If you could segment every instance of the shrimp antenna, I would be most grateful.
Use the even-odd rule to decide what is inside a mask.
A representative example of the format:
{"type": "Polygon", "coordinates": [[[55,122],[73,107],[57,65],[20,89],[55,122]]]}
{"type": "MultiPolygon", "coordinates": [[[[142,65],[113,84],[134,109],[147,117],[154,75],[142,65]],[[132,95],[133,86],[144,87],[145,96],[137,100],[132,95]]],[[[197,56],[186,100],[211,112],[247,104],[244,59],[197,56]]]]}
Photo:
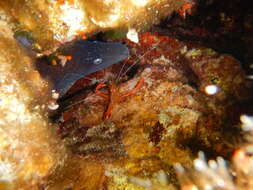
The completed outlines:
{"type": "Polygon", "coordinates": [[[71,104],[64,108],[64,111],[66,111],[73,107],[74,106],[79,104],[85,101],[85,99],[83,99],[81,100],[71,104]]]}
{"type": "MultiPolygon", "coordinates": [[[[127,74],[128,71],[134,67],[132,66],[134,66],[146,55],[157,47],[160,42],[159,42],[157,43],[153,46],[153,47],[148,50],[142,55],[139,57],[137,57],[137,59],[132,65],[128,67],[126,71],[117,78],[119,78],[127,74]]],[[[125,66],[125,62],[124,65],[122,66],[125,66]]],[[[121,70],[123,70],[122,68],[121,70]]]]}

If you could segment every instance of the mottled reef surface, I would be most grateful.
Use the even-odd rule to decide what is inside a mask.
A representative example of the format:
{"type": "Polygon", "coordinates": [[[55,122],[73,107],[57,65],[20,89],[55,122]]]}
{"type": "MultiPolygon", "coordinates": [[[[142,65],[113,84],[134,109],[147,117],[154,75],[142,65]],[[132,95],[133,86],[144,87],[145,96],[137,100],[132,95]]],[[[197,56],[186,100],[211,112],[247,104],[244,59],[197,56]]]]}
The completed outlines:
{"type": "MultiPolygon", "coordinates": [[[[47,112],[50,105],[57,106],[51,96],[50,85],[40,78],[39,73],[33,67],[33,61],[17,43],[8,24],[0,23],[1,29],[0,58],[4,64],[0,64],[0,103],[1,114],[0,126],[3,132],[0,136],[2,148],[0,158],[0,176],[5,182],[0,184],[0,189],[16,189],[15,185],[23,185],[23,189],[45,189],[104,190],[181,189],[186,190],[223,187],[227,189],[252,189],[253,169],[252,156],[253,117],[241,114],[253,115],[252,91],[253,67],[253,12],[249,1],[234,0],[230,1],[211,0],[187,1],[164,0],[154,2],[165,10],[165,14],[147,6],[148,13],[141,12],[140,16],[131,13],[137,10],[135,5],[130,9],[118,9],[134,20],[129,28],[136,28],[135,32],[144,31],[136,23],[145,24],[145,18],[151,19],[150,23],[158,23],[159,19],[169,15],[159,26],[150,28],[149,32],[138,33],[139,43],[134,43],[127,39],[116,39],[117,35],[125,35],[124,31],[111,31],[95,35],[91,39],[122,42],[129,48],[130,57],[110,67],[86,76],[76,82],[63,98],[58,100],[59,109],[47,112]],[[197,158],[199,151],[204,151],[207,160],[221,157],[208,163],[201,152],[197,158]],[[159,2],[168,3],[172,2],[168,13],[165,6],[159,2]],[[17,134],[9,133],[9,129],[17,129],[17,134]],[[227,164],[222,158],[232,162],[227,164]]],[[[0,7],[12,18],[8,23],[14,22],[15,37],[26,28],[37,43],[29,44],[42,51],[50,49],[49,54],[63,42],[70,40],[79,33],[82,38],[87,39],[86,32],[72,27],[75,23],[73,19],[61,20],[67,10],[81,10],[85,13],[89,6],[79,6],[79,4],[93,6],[93,2],[81,0],[71,1],[26,1],[23,5],[21,0],[0,2],[0,7]]],[[[104,26],[99,23],[106,24],[113,12],[98,13],[98,9],[92,8],[96,17],[104,21],[96,24],[90,11],[91,16],[85,17],[92,31],[102,30],[116,27],[127,20],[122,17],[114,23],[104,26]]],[[[85,20],[78,16],[77,23],[81,24],[85,20]]],[[[128,1],[113,1],[114,3],[123,2],[128,7],[128,1]]],[[[99,4],[104,0],[96,0],[95,3],[99,4]]]]}
{"type": "MultiPolygon", "coordinates": [[[[193,6],[191,11],[186,11],[186,16],[179,11],[180,17],[176,14],[167,19],[157,28],[150,32],[139,34],[139,43],[135,44],[127,40],[121,40],[129,47],[131,57],[119,63],[79,80],[59,103],[60,107],[54,118],[58,124],[58,134],[67,147],[73,154],[70,158],[67,166],[56,171],[45,186],[50,189],[61,189],[65,187],[76,189],[164,189],[179,189],[179,184],[173,167],[177,162],[186,167],[191,167],[200,149],[206,154],[208,159],[222,156],[229,160],[234,150],[241,146],[242,141],[239,120],[241,114],[251,113],[252,83],[246,78],[252,74],[252,49],[253,14],[246,2],[235,0],[230,3],[215,1],[200,1],[193,6]]],[[[235,164],[242,157],[243,153],[239,151],[231,158],[235,164]]],[[[198,179],[205,179],[205,175],[193,173],[191,177],[198,179]]],[[[184,184],[181,176],[180,181],[184,184]]]]}
{"type": "Polygon", "coordinates": [[[165,175],[168,180],[164,184],[164,188],[178,186],[173,169],[174,163],[180,163],[185,166],[190,166],[198,151],[203,150],[210,158],[219,155],[228,157],[237,146],[238,130],[235,125],[238,118],[231,118],[231,109],[235,103],[248,99],[250,95],[244,73],[238,60],[227,54],[222,54],[204,46],[180,41],[168,35],[153,32],[140,34],[138,45],[127,40],[124,41],[129,48],[131,56],[127,59],[106,69],[85,77],[76,83],[69,92],[69,97],[62,102],[58,131],[66,145],[76,154],[87,160],[93,160],[94,167],[101,172],[101,179],[96,181],[111,189],[122,189],[132,186],[138,189],[139,180],[146,180],[154,185],[161,184],[159,175],[165,175]],[[217,92],[212,94],[208,91],[208,87],[215,87],[217,92]]]}

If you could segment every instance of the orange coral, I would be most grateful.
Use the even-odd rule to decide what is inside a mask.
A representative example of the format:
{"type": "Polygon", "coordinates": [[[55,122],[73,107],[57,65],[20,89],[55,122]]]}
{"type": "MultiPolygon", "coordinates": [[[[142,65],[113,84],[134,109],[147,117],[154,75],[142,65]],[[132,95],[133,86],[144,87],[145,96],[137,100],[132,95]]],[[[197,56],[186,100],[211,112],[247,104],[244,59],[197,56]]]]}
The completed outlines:
{"type": "Polygon", "coordinates": [[[192,13],[192,9],[194,5],[194,3],[189,1],[189,2],[184,3],[180,9],[178,11],[179,15],[183,18],[185,18],[187,14],[191,15],[192,13]]]}

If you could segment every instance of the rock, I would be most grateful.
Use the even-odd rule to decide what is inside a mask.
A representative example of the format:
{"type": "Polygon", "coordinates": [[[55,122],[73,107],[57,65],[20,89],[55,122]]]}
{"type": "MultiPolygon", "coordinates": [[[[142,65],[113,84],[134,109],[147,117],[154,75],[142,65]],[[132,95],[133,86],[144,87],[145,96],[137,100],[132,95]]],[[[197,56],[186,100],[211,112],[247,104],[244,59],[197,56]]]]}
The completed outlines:
{"type": "MultiPolygon", "coordinates": [[[[228,139],[224,136],[224,128],[231,128],[231,123],[227,121],[229,105],[249,97],[249,90],[245,84],[245,75],[236,59],[228,55],[218,53],[211,49],[192,44],[183,43],[174,38],[156,33],[144,33],[139,35],[140,43],[136,44],[126,41],[132,56],[125,61],[90,76],[90,85],[86,92],[65,102],[66,106],[63,110],[59,131],[67,146],[71,148],[74,153],[87,156],[93,155],[103,160],[110,160],[111,167],[116,167],[125,180],[124,185],[132,185],[126,179],[137,177],[134,181],[145,185],[147,181],[138,182],[139,178],[152,181],[152,176],[156,171],[152,171],[148,163],[156,159],[155,166],[173,176],[173,172],[167,168],[178,162],[187,166],[191,165],[194,157],[200,148],[212,155],[228,155],[233,149],[227,146],[228,139]],[[135,164],[140,160],[144,161],[142,165],[134,169],[125,168],[123,161],[127,162],[131,161],[135,164]],[[93,81],[106,81],[107,87],[101,88],[98,93],[91,89],[96,87],[93,81]],[[215,93],[209,94],[206,87],[212,85],[218,88],[215,93]],[[107,109],[112,105],[110,111],[107,109]],[[143,83],[138,83],[143,79],[143,83]]],[[[108,179],[113,187],[118,183],[115,176],[108,179]]],[[[109,167],[106,161],[105,168],[109,167]]],[[[226,131],[228,137],[230,132],[226,131]]],[[[176,185],[175,181],[170,183],[176,185]]],[[[168,179],[173,181],[173,177],[168,179]]]]}
{"type": "Polygon", "coordinates": [[[85,0],[70,0],[66,1],[58,0],[31,0],[27,1],[23,0],[15,0],[13,1],[0,1],[0,9],[4,10],[10,18],[9,20],[14,30],[20,33],[20,31],[24,31],[28,32],[30,37],[34,38],[34,44],[33,46],[42,51],[51,50],[63,43],[71,40],[77,35],[81,34],[81,36],[98,31],[119,28],[127,30],[129,28],[135,28],[139,30],[150,25],[159,23],[161,18],[164,18],[172,13],[179,8],[186,0],[160,0],[162,1],[150,0],[145,1],[141,0],[134,0],[130,1],[126,0],[113,0],[109,2],[104,0],[95,0],[91,1],[85,0]]]}
{"type": "Polygon", "coordinates": [[[54,127],[48,120],[47,106],[53,100],[50,96],[50,89],[48,83],[41,79],[40,75],[33,67],[33,62],[20,47],[15,40],[12,33],[6,23],[0,21],[0,107],[0,189],[10,190],[19,189],[39,189],[39,185],[43,182],[43,178],[51,173],[59,165],[63,164],[66,152],[64,147],[55,133],[54,127]]]}

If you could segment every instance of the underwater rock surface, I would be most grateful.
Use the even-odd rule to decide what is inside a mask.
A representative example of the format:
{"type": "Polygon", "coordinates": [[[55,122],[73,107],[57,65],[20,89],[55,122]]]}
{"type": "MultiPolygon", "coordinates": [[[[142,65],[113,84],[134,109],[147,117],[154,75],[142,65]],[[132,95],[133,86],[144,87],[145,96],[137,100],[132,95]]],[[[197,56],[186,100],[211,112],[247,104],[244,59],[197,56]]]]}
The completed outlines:
{"type": "Polygon", "coordinates": [[[245,80],[245,75],[241,69],[239,61],[229,55],[218,53],[211,49],[189,43],[183,43],[172,37],[155,33],[144,33],[139,35],[140,44],[136,44],[126,41],[130,51],[131,57],[121,63],[86,77],[80,81],[72,88],[72,92],[84,85],[90,86],[85,92],[65,101],[61,118],[59,133],[68,147],[76,154],[86,157],[95,157],[103,162],[108,182],[108,189],[123,189],[127,187],[139,188],[139,185],[144,186],[155,185],[159,181],[157,177],[159,172],[163,172],[167,179],[165,187],[177,186],[172,166],[176,163],[180,163],[185,166],[190,166],[197,152],[202,149],[214,156],[218,154],[228,156],[234,148],[228,143],[229,134],[224,138],[224,128],[232,128],[232,121],[227,120],[228,115],[227,111],[228,107],[237,101],[246,99],[249,95],[245,80]],[[98,89],[96,82],[104,82],[103,88],[98,89]],[[208,87],[214,87],[215,91],[210,91],[208,87]]]}
{"type": "Polygon", "coordinates": [[[141,29],[150,25],[159,23],[161,19],[171,14],[181,6],[186,0],[130,0],[109,0],[111,1],[103,0],[51,0],[14,0],[10,1],[0,1],[0,10],[4,10],[8,16],[8,20],[13,29],[17,33],[24,31],[28,32],[30,37],[34,40],[33,46],[40,51],[53,50],[66,41],[70,41],[78,35],[85,35],[88,33],[93,33],[98,31],[119,28],[127,30],[129,28],[141,29]]]}
{"type": "MultiPolygon", "coordinates": [[[[163,35],[155,33],[146,33],[139,35],[139,45],[125,41],[131,52],[131,57],[120,64],[92,74],[78,81],[64,98],[59,111],[60,117],[58,133],[71,153],[67,152],[54,133],[55,127],[48,122],[47,106],[58,106],[51,99],[51,93],[46,82],[40,78],[31,61],[15,42],[9,27],[22,32],[28,28],[28,33],[34,41],[32,48],[44,50],[53,48],[61,43],[69,40],[79,32],[69,25],[67,20],[60,20],[53,16],[54,22],[48,22],[47,13],[58,15],[60,9],[64,14],[75,10],[75,5],[82,1],[0,1],[0,19],[7,20],[10,25],[0,22],[0,86],[0,189],[14,189],[18,186],[27,189],[138,189],[179,189],[180,184],[183,190],[197,188],[212,187],[252,189],[252,134],[253,118],[244,114],[241,118],[243,132],[239,128],[239,113],[253,114],[241,105],[247,104],[248,108],[252,107],[247,100],[249,92],[242,66],[246,68],[247,78],[252,77],[252,20],[251,7],[245,2],[237,0],[228,2],[216,0],[202,2],[208,8],[196,15],[200,17],[192,22],[188,15],[191,11],[180,9],[181,22],[174,16],[168,25],[169,30],[162,31],[163,35]],[[230,166],[221,158],[207,162],[201,153],[195,161],[198,150],[204,151],[209,159],[218,155],[227,158],[232,154],[230,166]],[[1,14],[2,8],[9,13],[7,17],[1,14]],[[240,59],[241,63],[230,55],[220,53],[226,52],[240,59]],[[181,165],[176,165],[176,175],[173,166],[178,161],[181,165]],[[168,34],[180,37],[181,42],[168,34]],[[53,2],[53,9],[47,10],[53,2]],[[242,132],[245,138],[239,138],[242,132]],[[178,174],[179,182],[175,179],[178,174]],[[209,47],[216,48],[217,52],[209,47]]],[[[109,1],[89,1],[91,14],[95,10],[95,16],[110,15],[113,11],[97,13],[96,4],[109,1]]],[[[108,23],[105,16],[99,24],[92,24],[91,29],[103,28],[100,24],[108,23]]],[[[88,31],[80,31],[80,35],[85,36],[88,31]]],[[[139,28],[129,20],[132,28],[139,28]]],[[[160,20],[155,17],[150,23],[160,20]]],[[[142,23],[147,21],[140,16],[142,23]]],[[[172,1],[176,3],[184,3],[181,1],[172,1]]],[[[144,3],[149,1],[134,1],[144,3]]],[[[158,15],[154,12],[150,15],[158,15]]]]}
{"type": "Polygon", "coordinates": [[[32,60],[26,54],[19,46],[13,37],[13,34],[6,23],[0,21],[0,110],[0,190],[25,189],[39,189],[39,184],[43,182],[43,178],[51,173],[57,166],[62,164],[65,158],[64,154],[66,153],[65,148],[56,134],[53,125],[49,122],[48,117],[47,108],[51,103],[55,103],[51,97],[49,86],[40,76],[38,72],[34,69],[32,60]]]}

